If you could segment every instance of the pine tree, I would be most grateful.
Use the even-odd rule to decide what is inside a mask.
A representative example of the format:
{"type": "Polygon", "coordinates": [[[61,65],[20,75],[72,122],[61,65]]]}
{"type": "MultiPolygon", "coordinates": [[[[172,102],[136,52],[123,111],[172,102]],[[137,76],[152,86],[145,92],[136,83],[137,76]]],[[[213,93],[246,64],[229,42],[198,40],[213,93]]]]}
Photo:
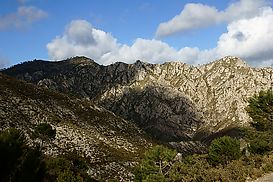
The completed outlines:
{"type": "Polygon", "coordinates": [[[252,118],[253,122],[251,123],[253,127],[257,129],[258,131],[262,131],[271,130],[273,127],[273,94],[272,90],[268,90],[266,91],[262,91],[255,95],[251,98],[249,100],[249,104],[246,109],[246,110],[251,118],[252,118]]]}
{"type": "Polygon", "coordinates": [[[137,168],[135,174],[135,181],[165,181],[165,177],[167,174],[171,166],[172,161],[176,155],[176,151],[167,148],[163,146],[157,145],[146,152],[143,159],[140,164],[137,168]]]}

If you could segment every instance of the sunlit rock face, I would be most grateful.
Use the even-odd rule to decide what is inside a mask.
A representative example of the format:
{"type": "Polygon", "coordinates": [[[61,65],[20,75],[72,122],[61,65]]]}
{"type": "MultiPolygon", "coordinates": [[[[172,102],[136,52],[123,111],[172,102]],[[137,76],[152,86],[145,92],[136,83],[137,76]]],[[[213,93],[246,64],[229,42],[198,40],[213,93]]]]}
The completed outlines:
{"type": "Polygon", "coordinates": [[[98,104],[120,116],[135,123],[149,134],[158,139],[165,141],[172,141],[191,140],[197,133],[204,132],[216,132],[228,127],[247,125],[250,120],[244,108],[246,107],[248,98],[261,90],[270,88],[272,81],[272,68],[252,68],[239,58],[229,56],[202,66],[195,67],[179,62],[170,62],[162,64],[153,64],[137,61],[133,64],[127,64],[118,62],[108,66],[102,66],[87,58],[83,57],[76,57],[58,62],[34,61],[15,66],[3,72],[20,79],[35,83],[39,86],[60,91],[66,93],[72,94],[77,97],[81,97],[88,98],[98,104]]]}

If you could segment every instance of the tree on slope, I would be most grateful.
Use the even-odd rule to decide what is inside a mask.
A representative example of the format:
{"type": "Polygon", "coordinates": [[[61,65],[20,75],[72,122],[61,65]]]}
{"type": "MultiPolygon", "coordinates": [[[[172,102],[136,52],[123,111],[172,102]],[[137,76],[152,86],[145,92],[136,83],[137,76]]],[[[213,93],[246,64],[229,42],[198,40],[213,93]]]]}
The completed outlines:
{"type": "Polygon", "coordinates": [[[262,131],[271,130],[273,127],[273,94],[272,90],[268,90],[266,91],[260,91],[259,94],[254,95],[253,97],[249,99],[249,104],[246,109],[246,110],[251,118],[253,119],[252,126],[256,128],[258,131],[262,131]]]}
{"type": "Polygon", "coordinates": [[[143,159],[140,163],[136,170],[135,175],[135,181],[165,181],[165,174],[166,176],[171,166],[171,163],[176,155],[176,151],[167,148],[163,146],[157,145],[146,152],[143,159]]]}

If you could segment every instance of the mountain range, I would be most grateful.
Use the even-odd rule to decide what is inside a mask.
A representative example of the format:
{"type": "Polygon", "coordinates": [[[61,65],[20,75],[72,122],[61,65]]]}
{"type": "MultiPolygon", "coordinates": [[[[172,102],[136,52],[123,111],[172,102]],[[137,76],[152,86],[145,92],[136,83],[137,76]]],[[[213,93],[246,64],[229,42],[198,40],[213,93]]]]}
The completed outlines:
{"type": "Polygon", "coordinates": [[[0,115],[1,129],[13,126],[18,127],[30,132],[37,123],[49,122],[57,129],[57,136],[55,140],[49,143],[46,152],[51,155],[64,150],[75,149],[81,151],[89,160],[93,167],[89,173],[97,179],[108,179],[112,177],[122,177],[127,180],[132,178],[132,169],[138,159],[145,150],[154,143],[163,143],[171,145],[181,152],[201,152],[206,149],[206,141],[215,134],[231,130],[241,126],[248,125],[251,120],[245,110],[248,98],[262,90],[272,88],[273,68],[252,68],[239,58],[228,56],[205,65],[193,66],[178,62],[167,62],[163,64],[153,64],[137,61],[133,64],[118,62],[107,66],[101,65],[86,57],[75,57],[56,62],[37,60],[26,62],[1,71],[0,78],[0,98],[1,106],[0,115]]]}

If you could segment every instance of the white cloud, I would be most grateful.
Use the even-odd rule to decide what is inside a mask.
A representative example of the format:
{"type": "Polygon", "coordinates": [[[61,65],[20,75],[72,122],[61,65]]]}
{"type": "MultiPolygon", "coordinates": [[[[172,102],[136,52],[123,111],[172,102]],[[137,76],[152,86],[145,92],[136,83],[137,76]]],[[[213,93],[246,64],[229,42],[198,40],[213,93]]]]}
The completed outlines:
{"type": "Polygon", "coordinates": [[[173,48],[168,45],[168,44],[158,40],[149,40],[138,38],[131,46],[118,44],[116,39],[109,33],[93,28],[91,24],[84,20],[74,20],[67,26],[63,35],[56,38],[47,44],[48,53],[50,58],[56,60],[64,59],[70,57],[78,55],[82,55],[90,57],[95,60],[102,64],[109,64],[118,61],[123,61],[129,63],[133,62],[138,59],[145,60],[151,62],[163,62],[167,60],[174,60],[179,58],[179,53],[173,48]]]}
{"type": "Polygon", "coordinates": [[[166,22],[160,23],[156,31],[156,37],[163,37],[199,28],[207,27],[211,25],[220,23],[225,22],[229,22],[240,19],[244,18],[248,18],[256,16],[261,10],[260,8],[266,4],[265,0],[241,0],[231,4],[223,11],[218,10],[214,7],[201,4],[191,3],[186,4],[184,8],[181,13],[170,20],[166,22]]]}
{"type": "Polygon", "coordinates": [[[179,61],[179,60],[193,64],[205,63],[208,60],[214,56],[211,51],[202,51],[197,48],[190,48],[188,47],[177,50],[166,43],[162,41],[154,39],[150,40],[139,38],[134,41],[132,45],[120,44],[117,41],[112,35],[101,30],[93,28],[91,24],[84,20],[73,20],[66,28],[63,35],[56,38],[49,43],[47,45],[48,52],[50,59],[57,60],[66,59],[66,58],[80,55],[89,57],[101,64],[107,65],[119,61],[130,63],[132,63],[137,60],[141,60],[153,63],[162,63],[168,61],[179,61]]]}
{"type": "Polygon", "coordinates": [[[92,27],[90,23],[84,20],[74,20],[67,26],[63,36],[57,37],[51,42],[47,44],[48,53],[50,58],[56,60],[60,59],[64,59],[68,57],[72,57],[76,55],[82,55],[87,56],[99,61],[103,55],[113,51],[118,48],[116,41],[116,39],[112,37],[112,35],[101,30],[96,29],[92,27]]]}
{"type": "Polygon", "coordinates": [[[178,52],[173,48],[168,45],[168,44],[161,41],[152,39],[153,40],[148,40],[139,38],[135,40],[135,41],[131,46],[125,45],[120,46],[114,51],[112,51],[102,56],[101,61],[101,62],[105,64],[109,64],[116,61],[123,61],[128,63],[132,63],[136,61],[137,60],[141,60],[149,62],[154,63],[164,62],[170,60],[178,60],[179,56],[178,52]]]}
{"type": "Polygon", "coordinates": [[[256,65],[268,63],[273,63],[273,42],[272,44],[273,36],[273,28],[272,24],[273,20],[273,12],[271,8],[265,8],[263,12],[256,16],[252,18],[248,19],[244,19],[235,21],[229,24],[227,28],[227,32],[221,35],[217,44],[216,52],[219,56],[230,55],[238,56],[243,58],[256,65]]]}
{"type": "Polygon", "coordinates": [[[63,36],[57,37],[49,43],[47,45],[48,52],[51,59],[63,59],[79,55],[87,56],[102,64],[110,64],[117,61],[121,61],[129,63],[135,62],[138,59],[153,63],[161,63],[167,61],[180,61],[195,65],[199,64],[203,64],[228,55],[234,56],[238,56],[246,60],[250,64],[256,66],[268,66],[273,64],[273,46],[272,42],[273,38],[273,28],[272,24],[273,20],[273,11],[271,7],[264,8],[255,16],[250,18],[240,19],[234,21],[228,24],[227,28],[227,32],[223,33],[219,38],[216,47],[206,50],[201,50],[197,47],[185,47],[178,50],[172,47],[163,41],[152,39],[150,40],[138,38],[131,45],[121,44],[109,33],[93,28],[90,23],[84,20],[74,20],[67,26],[63,36]]]}
{"type": "Polygon", "coordinates": [[[116,39],[109,33],[93,28],[91,24],[84,20],[74,20],[67,26],[65,31],[63,35],[54,39],[54,40],[47,44],[48,53],[50,58],[55,60],[64,59],[68,57],[72,57],[76,55],[82,55],[90,57],[102,64],[109,64],[113,62],[118,61],[133,62],[138,59],[145,60],[152,62],[156,62],[163,61],[170,59],[176,59],[179,57],[177,51],[164,42],[157,40],[147,40],[138,38],[131,46],[118,44],[116,39]]]}
{"type": "Polygon", "coordinates": [[[33,6],[20,6],[17,10],[16,12],[5,15],[0,16],[0,30],[4,30],[10,28],[17,28],[24,27],[33,23],[48,16],[46,12],[33,6]]]}
{"type": "Polygon", "coordinates": [[[195,47],[194,48],[188,47],[184,47],[178,51],[180,56],[180,60],[181,60],[189,64],[197,65],[204,64],[217,59],[220,58],[219,55],[216,54],[215,49],[216,48],[205,50],[200,50],[199,48],[195,47]]]}
{"type": "Polygon", "coordinates": [[[197,48],[184,48],[180,50],[186,61],[190,63],[196,64],[200,64],[205,63],[212,60],[223,57],[228,55],[240,57],[245,60],[251,65],[256,66],[273,66],[273,28],[272,24],[273,20],[273,12],[272,8],[264,8],[262,12],[256,16],[248,19],[243,19],[234,21],[227,26],[227,32],[222,34],[219,39],[215,48],[207,50],[200,50],[197,48]]]}
{"type": "Polygon", "coordinates": [[[156,33],[156,37],[161,37],[166,36],[180,32],[186,31],[192,29],[208,26],[212,24],[216,23],[219,21],[217,17],[218,12],[216,8],[201,4],[197,4],[189,3],[190,4],[186,4],[184,8],[179,15],[176,16],[169,21],[168,22],[160,23],[160,24],[157,29],[156,33]]]}

